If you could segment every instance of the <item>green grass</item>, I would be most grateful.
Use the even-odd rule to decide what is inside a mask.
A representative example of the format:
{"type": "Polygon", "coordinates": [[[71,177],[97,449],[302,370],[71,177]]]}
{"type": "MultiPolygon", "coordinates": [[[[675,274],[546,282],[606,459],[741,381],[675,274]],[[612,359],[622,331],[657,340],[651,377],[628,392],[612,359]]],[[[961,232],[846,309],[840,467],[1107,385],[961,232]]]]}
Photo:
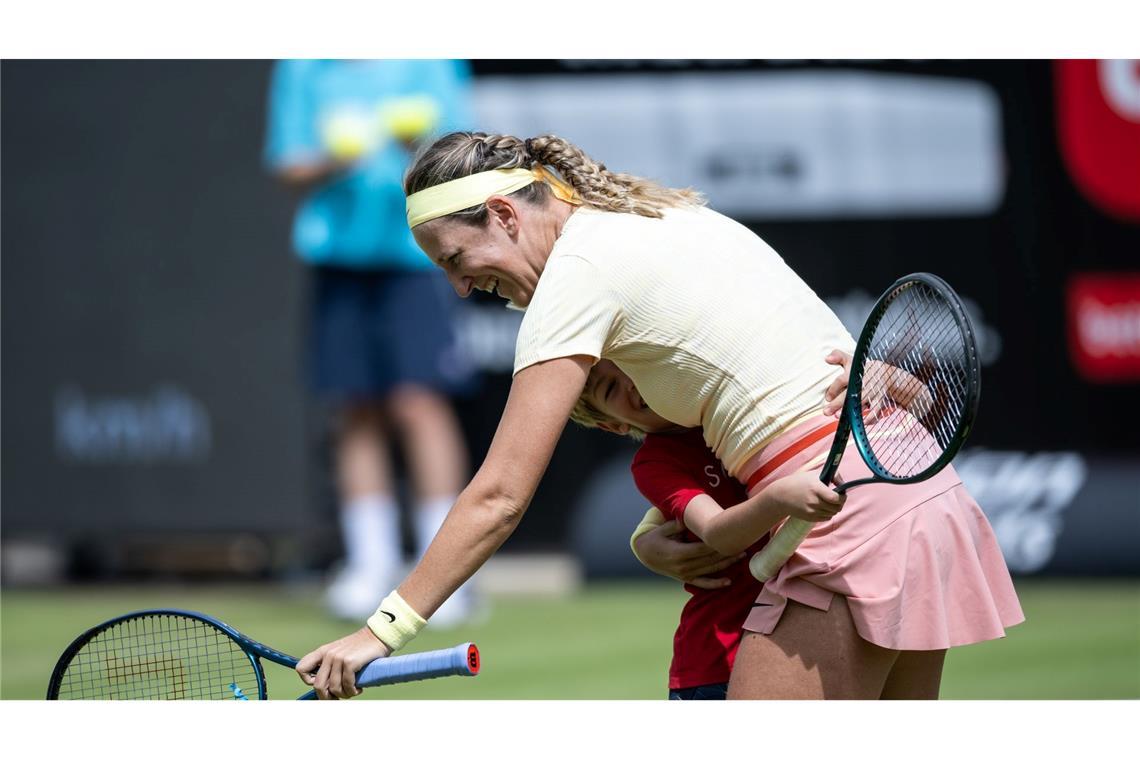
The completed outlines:
{"type": "MultiPolygon", "coordinates": [[[[489,618],[480,624],[445,632],[426,630],[409,649],[416,651],[472,640],[480,644],[484,671],[475,679],[450,678],[370,690],[362,699],[663,699],[672,634],[684,595],[680,588],[661,582],[594,584],[569,599],[507,597],[492,599],[489,618]]],[[[1140,699],[1140,581],[1020,581],[1017,585],[1028,621],[1010,630],[1008,638],[953,650],[947,659],[942,696],[953,699],[1140,699]]],[[[161,606],[197,609],[218,617],[254,638],[296,655],[352,631],[354,626],[331,621],[322,614],[317,591],[291,591],[275,586],[163,586],[70,587],[52,590],[5,589],[0,596],[0,698],[42,700],[51,669],[60,652],[82,629],[127,610],[161,606]]],[[[292,672],[267,664],[270,694],[293,698],[304,689],[292,672]]]]}

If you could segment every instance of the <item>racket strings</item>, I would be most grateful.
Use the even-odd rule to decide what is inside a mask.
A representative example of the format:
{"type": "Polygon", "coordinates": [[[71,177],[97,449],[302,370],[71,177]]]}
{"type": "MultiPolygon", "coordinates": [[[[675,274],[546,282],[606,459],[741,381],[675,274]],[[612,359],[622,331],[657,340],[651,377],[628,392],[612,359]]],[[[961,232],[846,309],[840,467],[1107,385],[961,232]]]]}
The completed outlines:
{"type": "Polygon", "coordinates": [[[172,615],[149,615],[123,621],[97,634],[72,657],[61,679],[58,699],[259,699],[260,677],[249,656],[228,637],[213,627],[196,619],[172,615]]]}
{"type": "MultiPolygon", "coordinates": [[[[951,418],[957,419],[964,407],[964,396],[967,378],[960,366],[948,363],[938,356],[935,348],[931,347],[929,351],[934,354],[934,363],[924,363],[922,358],[916,360],[911,351],[899,365],[908,373],[907,383],[919,393],[924,389],[932,393],[932,405],[918,416],[926,416],[928,426],[943,447],[949,443],[954,431],[952,425],[948,424],[951,418]],[[960,388],[961,394],[936,392],[949,387],[960,388]],[[929,382],[923,382],[917,375],[929,375],[929,382]],[[932,418],[931,411],[936,413],[932,418]]],[[[936,346],[940,340],[947,339],[950,330],[958,331],[955,323],[951,323],[930,337],[929,342],[936,346]]],[[[921,348],[922,341],[918,341],[915,348],[921,348]]]]}
{"type": "MultiPolygon", "coordinates": [[[[960,373],[940,358],[938,349],[955,325],[941,325],[939,329],[932,330],[930,320],[913,306],[903,311],[907,326],[905,331],[889,330],[882,357],[891,361],[891,371],[905,378],[903,385],[910,390],[908,395],[924,400],[918,408],[903,406],[910,415],[893,415],[892,423],[904,426],[902,431],[880,428],[871,435],[875,440],[872,447],[881,457],[882,464],[894,474],[904,476],[916,473],[934,461],[946,447],[953,433],[949,418],[955,412],[954,393],[939,392],[946,388],[961,384],[960,373]],[[919,331],[915,325],[925,318],[927,322],[925,333],[919,331]],[[917,425],[921,422],[932,437],[921,435],[917,425]]],[[[922,303],[921,307],[926,310],[930,303],[922,303]]]]}
{"type": "Polygon", "coordinates": [[[949,447],[968,407],[971,366],[967,342],[951,305],[937,291],[923,283],[914,283],[898,294],[888,307],[877,325],[863,367],[864,427],[871,450],[885,471],[898,478],[915,476],[930,467],[949,447]]]}

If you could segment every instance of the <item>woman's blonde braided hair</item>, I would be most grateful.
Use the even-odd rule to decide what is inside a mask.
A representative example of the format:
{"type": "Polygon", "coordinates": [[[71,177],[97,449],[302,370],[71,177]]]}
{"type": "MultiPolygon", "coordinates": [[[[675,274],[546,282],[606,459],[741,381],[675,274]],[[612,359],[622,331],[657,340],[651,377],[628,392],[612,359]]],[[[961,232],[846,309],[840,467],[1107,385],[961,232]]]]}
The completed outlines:
{"type": "MultiPolygon", "coordinates": [[[[705,199],[692,189],[672,189],[633,175],[612,172],[565,139],[550,134],[523,140],[516,137],[475,132],[453,132],[437,140],[418,154],[405,178],[404,187],[406,195],[458,178],[493,169],[532,168],[540,164],[554,168],[578,194],[585,205],[601,210],[659,218],[665,208],[702,206],[705,199]]],[[[516,196],[533,203],[543,203],[550,192],[545,183],[536,182],[516,192],[516,196]]],[[[479,226],[486,222],[486,208],[482,204],[449,215],[479,226]]]]}

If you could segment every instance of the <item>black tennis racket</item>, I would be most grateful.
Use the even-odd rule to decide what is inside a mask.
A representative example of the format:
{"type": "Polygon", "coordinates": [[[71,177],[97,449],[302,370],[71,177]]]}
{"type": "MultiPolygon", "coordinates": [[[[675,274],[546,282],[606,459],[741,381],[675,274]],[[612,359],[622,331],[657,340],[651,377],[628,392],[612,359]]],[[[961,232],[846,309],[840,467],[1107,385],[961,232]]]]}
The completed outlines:
{"type": "MultiPolygon", "coordinates": [[[[219,620],[197,612],[172,609],[154,609],[129,613],[92,627],[72,642],[61,656],[51,676],[47,694],[49,700],[156,700],[179,699],[206,700],[263,700],[268,698],[262,659],[293,669],[299,660],[246,637],[219,620]]],[[[362,688],[453,675],[475,676],[480,670],[479,652],[475,644],[465,643],[454,648],[376,659],[357,673],[357,686],[362,688]]],[[[310,691],[298,699],[316,699],[315,691],[310,691]]]]}
{"type": "MultiPolygon", "coordinates": [[[[851,437],[873,477],[837,484],[838,493],[868,483],[914,484],[934,476],[951,461],[964,442],[976,415],[980,392],[980,365],[972,326],[958,296],[944,280],[929,273],[914,273],[897,280],[877,301],[861,332],[852,360],[849,383],[833,444],[820,476],[822,483],[831,484],[851,437]]],[[[750,570],[757,579],[765,582],[777,573],[815,524],[790,517],[767,545],[750,560],[750,570]]]]}

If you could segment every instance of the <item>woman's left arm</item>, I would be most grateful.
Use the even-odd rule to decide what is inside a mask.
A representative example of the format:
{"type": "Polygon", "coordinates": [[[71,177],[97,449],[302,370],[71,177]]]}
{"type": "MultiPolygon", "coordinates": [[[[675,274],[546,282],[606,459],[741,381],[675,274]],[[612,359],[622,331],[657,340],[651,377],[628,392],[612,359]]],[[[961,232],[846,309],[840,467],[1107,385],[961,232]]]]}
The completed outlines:
{"type": "MultiPolygon", "coordinates": [[[[486,458],[470,484],[463,490],[420,562],[398,588],[399,594],[418,615],[427,618],[461,585],[474,574],[514,531],[526,510],[543,475],[571,411],[584,387],[593,359],[587,356],[574,356],[542,362],[523,369],[514,378],[506,405],[486,458]]],[[[296,668],[302,679],[316,690],[320,698],[356,696],[355,673],[373,659],[390,654],[388,648],[365,626],[351,635],[314,650],[300,659],[296,668]]]]}

